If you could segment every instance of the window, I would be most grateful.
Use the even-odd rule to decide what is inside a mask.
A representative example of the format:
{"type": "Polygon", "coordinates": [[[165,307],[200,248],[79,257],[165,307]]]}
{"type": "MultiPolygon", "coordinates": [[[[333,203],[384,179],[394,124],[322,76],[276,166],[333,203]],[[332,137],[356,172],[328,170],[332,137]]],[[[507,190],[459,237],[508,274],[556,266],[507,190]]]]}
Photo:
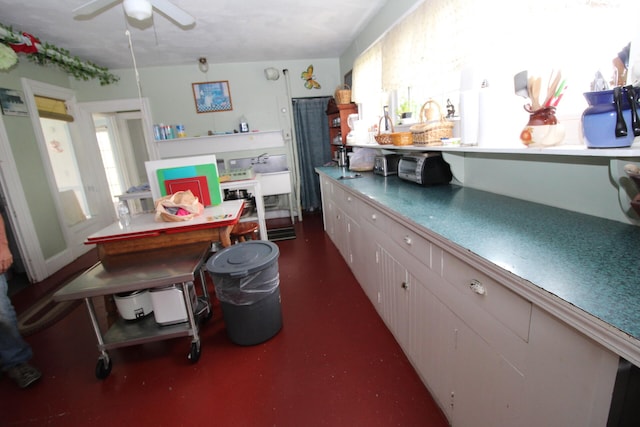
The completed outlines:
{"type": "Polygon", "coordinates": [[[526,100],[514,96],[513,75],[524,69],[541,76],[543,91],[553,70],[561,69],[567,84],[567,90],[558,109],[558,116],[579,117],[586,106],[582,93],[590,90],[590,83],[599,69],[607,78],[613,75],[612,60],[623,47],[636,37],[637,26],[624,24],[634,22],[639,8],[637,0],[523,0],[515,1],[493,0],[429,0],[420,4],[385,34],[375,46],[362,54],[355,62],[353,72],[356,103],[366,102],[365,111],[374,110],[377,117],[381,114],[383,105],[391,105],[391,112],[410,95],[418,109],[428,98],[434,98],[444,108],[449,98],[457,108],[462,86],[477,89],[485,80],[505,101],[502,111],[495,111],[496,116],[516,108],[521,115],[526,100]],[[380,78],[377,87],[365,80],[372,75],[380,78]],[[380,70],[377,75],[372,70],[378,66],[380,70]]]}

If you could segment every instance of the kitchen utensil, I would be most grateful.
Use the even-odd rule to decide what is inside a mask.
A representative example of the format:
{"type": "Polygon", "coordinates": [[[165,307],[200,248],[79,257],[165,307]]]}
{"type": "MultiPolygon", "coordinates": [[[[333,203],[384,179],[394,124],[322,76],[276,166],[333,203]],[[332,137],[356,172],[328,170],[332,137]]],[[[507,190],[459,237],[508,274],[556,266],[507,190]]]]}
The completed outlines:
{"type": "Polygon", "coordinates": [[[616,138],[621,137],[626,137],[628,133],[626,124],[622,113],[621,98],[621,91],[620,87],[614,87],[614,102],[616,110],[616,115],[615,134],[616,138]]]}
{"type": "Polygon", "coordinates": [[[541,107],[539,100],[541,84],[541,77],[537,77],[533,79],[533,80],[530,92],[530,96],[533,110],[537,110],[541,107]]]}
{"type": "Polygon", "coordinates": [[[627,88],[627,96],[631,109],[632,124],[631,125],[634,136],[640,136],[640,121],[638,116],[637,107],[637,101],[634,86],[630,85],[625,88],[627,88]]]}
{"type": "Polygon", "coordinates": [[[552,105],[553,100],[559,96],[564,86],[565,85],[559,86],[561,81],[561,71],[558,71],[555,76],[552,80],[550,79],[547,90],[547,93],[545,101],[543,105],[547,107],[552,105]]]}
{"type": "Polygon", "coordinates": [[[529,97],[528,80],[528,72],[529,71],[525,70],[518,73],[514,76],[514,84],[515,94],[522,97],[527,98],[529,97]]]}

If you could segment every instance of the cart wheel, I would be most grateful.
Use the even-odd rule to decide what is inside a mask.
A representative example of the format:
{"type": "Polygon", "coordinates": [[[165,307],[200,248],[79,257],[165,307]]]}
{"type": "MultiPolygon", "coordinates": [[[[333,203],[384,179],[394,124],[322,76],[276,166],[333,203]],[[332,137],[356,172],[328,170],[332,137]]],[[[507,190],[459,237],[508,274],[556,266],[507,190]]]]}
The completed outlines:
{"type": "Polygon", "coordinates": [[[109,376],[110,373],[112,368],[112,363],[110,359],[106,358],[106,359],[101,357],[98,361],[95,371],[96,377],[99,379],[104,379],[109,376]]]}
{"type": "Polygon", "coordinates": [[[204,323],[205,323],[212,319],[213,315],[213,311],[212,308],[209,308],[206,314],[203,316],[202,321],[204,323]]]}
{"type": "Polygon", "coordinates": [[[200,342],[193,342],[191,345],[190,354],[189,352],[188,358],[192,363],[196,363],[199,359],[201,353],[200,342]]]}

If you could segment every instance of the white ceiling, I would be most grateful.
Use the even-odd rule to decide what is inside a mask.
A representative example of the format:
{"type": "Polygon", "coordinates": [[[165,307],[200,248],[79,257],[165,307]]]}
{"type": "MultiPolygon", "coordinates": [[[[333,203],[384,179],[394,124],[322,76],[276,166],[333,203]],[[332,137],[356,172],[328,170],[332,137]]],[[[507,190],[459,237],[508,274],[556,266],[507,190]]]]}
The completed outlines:
{"type": "Polygon", "coordinates": [[[133,62],[126,30],[130,31],[137,67],[196,64],[198,58],[204,56],[212,63],[223,63],[339,57],[351,43],[363,27],[388,0],[319,0],[315,1],[283,0],[171,0],[175,4],[196,18],[196,25],[185,30],[155,10],[151,23],[142,28],[138,22],[126,18],[121,0],[114,0],[113,6],[89,18],[78,19],[73,17],[72,11],[90,0],[31,0],[20,2],[13,0],[0,0],[0,22],[18,32],[27,32],[46,42],[69,51],[73,55],[111,69],[132,68],[133,62]]]}

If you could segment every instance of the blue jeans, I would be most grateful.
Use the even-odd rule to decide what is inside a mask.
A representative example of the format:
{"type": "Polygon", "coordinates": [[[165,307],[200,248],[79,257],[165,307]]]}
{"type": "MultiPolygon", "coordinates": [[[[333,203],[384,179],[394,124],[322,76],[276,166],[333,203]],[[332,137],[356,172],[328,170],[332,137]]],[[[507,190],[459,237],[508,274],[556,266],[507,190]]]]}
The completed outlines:
{"type": "Polygon", "coordinates": [[[3,371],[7,370],[18,364],[26,362],[31,359],[32,355],[31,347],[23,339],[18,329],[16,312],[12,304],[8,295],[8,286],[5,273],[0,276],[0,366],[3,371]]]}

